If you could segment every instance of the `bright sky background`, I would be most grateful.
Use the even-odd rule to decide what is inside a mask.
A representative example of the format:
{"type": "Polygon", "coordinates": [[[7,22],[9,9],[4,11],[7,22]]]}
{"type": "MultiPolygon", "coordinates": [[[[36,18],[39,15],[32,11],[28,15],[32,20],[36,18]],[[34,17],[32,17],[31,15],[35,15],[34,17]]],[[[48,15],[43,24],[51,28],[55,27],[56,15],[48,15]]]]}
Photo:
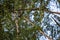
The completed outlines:
{"type": "MultiPolygon", "coordinates": [[[[55,0],[51,0],[48,6],[46,7],[48,8],[52,11],[56,12],[60,12],[59,3],[56,1],[58,0],[53,1],[55,0]],[[58,5],[58,8],[57,6],[58,5]]],[[[38,39],[43,40],[49,40],[43,36],[42,36],[38,39]]],[[[54,24],[56,22],[51,22],[51,24],[54,24]]],[[[49,33],[51,32],[47,31],[48,34],[47,35],[51,34],[49,33]]],[[[50,17],[52,16],[54,15],[50,15],[50,17]]],[[[59,15],[58,14],[58,16],[59,16],[59,15]]]]}

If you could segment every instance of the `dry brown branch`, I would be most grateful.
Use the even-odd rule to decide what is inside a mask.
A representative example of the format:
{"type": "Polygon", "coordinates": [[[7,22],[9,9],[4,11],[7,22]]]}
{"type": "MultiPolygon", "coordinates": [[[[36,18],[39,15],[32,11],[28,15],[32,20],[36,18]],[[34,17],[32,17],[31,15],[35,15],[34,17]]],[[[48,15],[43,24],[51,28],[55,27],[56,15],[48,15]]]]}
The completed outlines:
{"type": "MultiPolygon", "coordinates": [[[[21,8],[17,11],[21,10],[19,11],[30,10],[42,10],[39,8],[27,8],[29,9],[25,8],[26,9],[21,8]]],[[[48,10],[45,10],[48,8],[44,9],[44,11],[49,12],[55,14],[60,14],[60,12],[56,12],[48,10]]]]}
{"type": "Polygon", "coordinates": [[[38,8],[24,8],[26,9],[21,8],[17,10],[17,11],[21,10],[19,11],[30,10],[41,10],[38,8]]]}
{"type": "Polygon", "coordinates": [[[25,20],[32,24],[33,28],[34,26],[34,24],[28,19],[24,17],[25,20]]]}
{"type": "Polygon", "coordinates": [[[18,39],[18,35],[19,31],[18,28],[19,28],[18,24],[18,20],[15,20],[16,28],[17,33],[17,37],[18,39]]]}
{"type": "Polygon", "coordinates": [[[52,14],[60,14],[60,12],[56,12],[48,10],[44,10],[51,13],[52,14]]]}
{"type": "MultiPolygon", "coordinates": [[[[51,38],[44,33],[44,32],[40,30],[38,31],[50,40],[52,40],[52,38],[51,38]]],[[[31,23],[34,28],[35,24],[30,21],[29,20],[29,19],[24,17],[25,20],[31,23]]]]}
{"type": "Polygon", "coordinates": [[[18,27],[19,27],[18,24],[18,20],[15,20],[16,27],[17,31],[17,34],[19,32],[18,27]]]}
{"type": "Polygon", "coordinates": [[[52,38],[51,38],[45,34],[45,33],[40,30],[38,31],[50,40],[52,40],[52,38]]]}

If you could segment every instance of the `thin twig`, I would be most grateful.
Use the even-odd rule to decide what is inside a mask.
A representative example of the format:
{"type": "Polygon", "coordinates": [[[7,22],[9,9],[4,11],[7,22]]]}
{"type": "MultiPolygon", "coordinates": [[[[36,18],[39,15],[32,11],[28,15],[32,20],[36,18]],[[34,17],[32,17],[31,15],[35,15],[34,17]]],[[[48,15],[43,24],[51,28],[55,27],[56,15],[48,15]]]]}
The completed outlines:
{"type": "Polygon", "coordinates": [[[21,11],[26,10],[41,10],[38,8],[20,8],[19,10],[21,11]]]}
{"type": "Polygon", "coordinates": [[[34,24],[28,19],[24,17],[25,20],[32,24],[33,28],[34,26],[34,24]]]}
{"type": "Polygon", "coordinates": [[[45,33],[40,30],[38,31],[50,40],[52,40],[52,38],[51,38],[45,34],[45,33]]]}
{"type": "MultiPolygon", "coordinates": [[[[52,38],[51,38],[45,34],[45,33],[40,30],[38,31],[45,36],[50,40],[52,40],[52,38]]],[[[34,26],[35,24],[29,21],[29,19],[24,17],[25,20],[31,23],[34,28],[34,26]]]]}
{"type": "Polygon", "coordinates": [[[19,28],[18,24],[18,20],[15,20],[16,28],[17,33],[17,37],[18,39],[18,35],[19,31],[18,28],[19,28]]]}
{"type": "MultiPolygon", "coordinates": [[[[42,10],[39,8],[24,8],[26,9],[20,8],[20,9],[16,11],[19,11],[30,10],[42,10]]],[[[53,14],[60,14],[60,12],[55,12],[50,10],[46,10],[47,8],[43,11],[49,12],[53,14]]]]}
{"type": "Polygon", "coordinates": [[[19,32],[18,27],[19,27],[18,24],[18,20],[15,20],[16,27],[17,31],[17,34],[19,32]]]}
{"type": "Polygon", "coordinates": [[[51,11],[49,10],[44,10],[51,13],[49,14],[60,14],[60,12],[51,11]]]}

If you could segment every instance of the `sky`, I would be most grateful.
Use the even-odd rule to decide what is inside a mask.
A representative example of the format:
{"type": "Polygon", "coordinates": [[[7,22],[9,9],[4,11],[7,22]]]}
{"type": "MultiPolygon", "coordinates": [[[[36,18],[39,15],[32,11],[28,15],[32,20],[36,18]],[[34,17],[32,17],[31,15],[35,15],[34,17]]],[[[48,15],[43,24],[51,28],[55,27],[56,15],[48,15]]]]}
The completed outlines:
{"type": "MultiPolygon", "coordinates": [[[[49,4],[47,6],[48,9],[54,12],[60,12],[59,3],[58,4],[57,0],[51,0],[49,4]]],[[[44,36],[42,36],[38,39],[41,40],[49,40],[44,36]]],[[[34,21],[34,15],[31,14],[30,17],[31,20],[34,21]]],[[[35,6],[38,8],[40,5],[40,3],[35,3],[35,6]]],[[[49,23],[53,26],[55,24],[57,24],[53,21],[49,23]]],[[[51,17],[55,17],[54,16],[52,13],[49,17],[53,20],[51,17]]],[[[50,35],[50,31],[47,31],[47,35],[50,35]]],[[[36,11],[31,11],[31,13],[34,13],[36,11]]],[[[60,15],[56,14],[54,15],[58,15],[60,18],[60,15]]],[[[53,39],[55,40],[55,38],[53,39]]]]}
{"type": "MultiPolygon", "coordinates": [[[[48,9],[54,12],[60,12],[59,4],[60,3],[56,2],[58,0],[53,1],[55,0],[51,0],[47,7],[48,8],[50,8],[48,9]],[[58,6],[57,7],[57,5],[58,5],[58,6]]],[[[49,40],[43,36],[42,36],[38,39],[43,40],[49,40]]],[[[50,23],[51,25],[55,23],[56,22],[52,22],[50,23]]],[[[47,31],[48,34],[47,35],[51,34],[49,33],[51,32],[47,31]]],[[[53,15],[51,15],[50,14],[50,19],[51,17],[52,16],[53,18],[53,15]]],[[[58,15],[60,18],[60,15],[56,14],[55,15],[58,15]]],[[[55,40],[55,39],[54,38],[54,40],[55,40]]]]}

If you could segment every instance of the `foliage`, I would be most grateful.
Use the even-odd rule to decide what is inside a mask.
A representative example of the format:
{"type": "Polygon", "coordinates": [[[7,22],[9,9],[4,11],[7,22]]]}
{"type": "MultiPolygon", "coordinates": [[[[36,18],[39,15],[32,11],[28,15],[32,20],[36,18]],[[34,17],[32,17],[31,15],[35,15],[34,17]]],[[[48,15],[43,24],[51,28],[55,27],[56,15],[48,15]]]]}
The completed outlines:
{"type": "MultiPolygon", "coordinates": [[[[35,40],[38,39],[38,33],[41,34],[39,31],[39,30],[43,32],[43,31],[41,27],[41,21],[44,16],[44,12],[46,8],[46,7],[48,4],[50,0],[44,1],[46,0],[0,0],[1,1],[0,6],[0,20],[1,18],[0,22],[1,20],[0,27],[1,25],[0,30],[1,33],[0,37],[1,35],[0,40],[35,40]],[[36,2],[40,3],[40,5],[37,9],[37,7],[35,7],[35,4],[36,2]],[[34,16],[33,20],[34,19],[32,22],[32,18],[29,17],[33,17],[31,16],[34,15],[34,16]],[[30,12],[34,11],[34,13],[32,13],[30,12]],[[17,21],[17,22],[14,21],[18,20],[17,21]],[[3,35],[3,36],[2,37],[2,35],[3,35]],[[1,39],[1,38],[2,38],[3,39],[1,39]]],[[[43,33],[42,34],[43,36],[43,33]]]]}

